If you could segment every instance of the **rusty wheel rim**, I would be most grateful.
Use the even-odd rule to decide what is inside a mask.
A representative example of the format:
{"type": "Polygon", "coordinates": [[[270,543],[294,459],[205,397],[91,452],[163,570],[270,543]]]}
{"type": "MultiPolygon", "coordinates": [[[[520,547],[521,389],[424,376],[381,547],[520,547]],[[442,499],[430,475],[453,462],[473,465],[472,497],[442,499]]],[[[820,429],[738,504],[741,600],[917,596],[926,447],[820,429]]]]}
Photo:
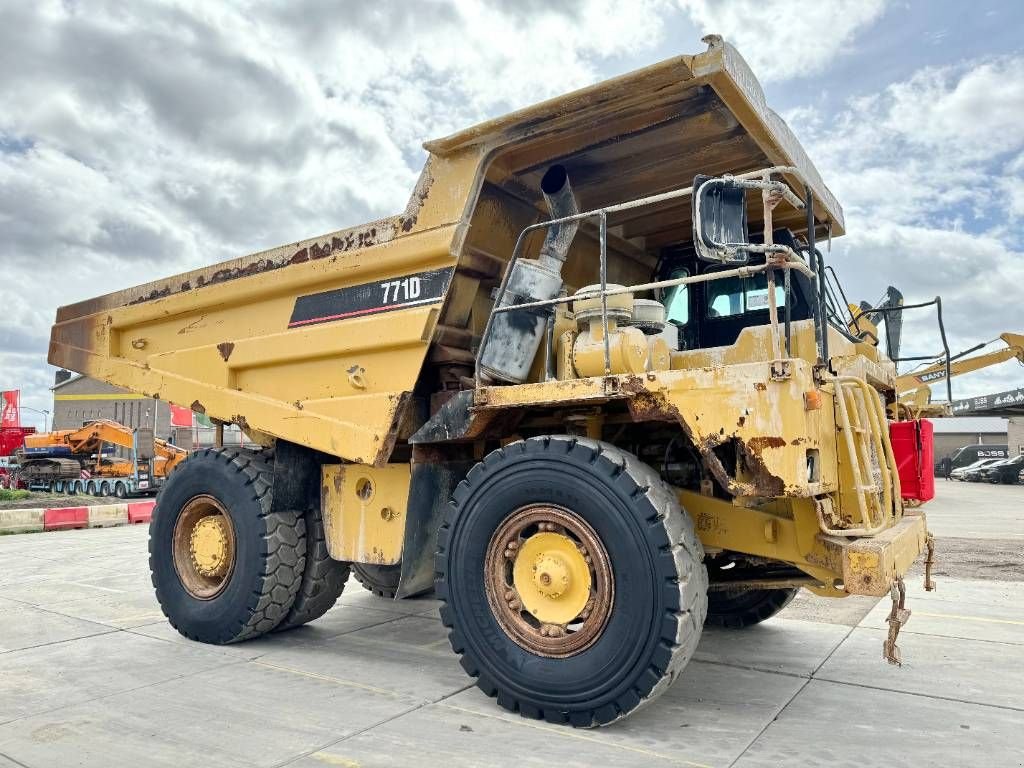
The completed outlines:
{"type": "Polygon", "coordinates": [[[197,599],[208,600],[220,594],[229,582],[233,571],[236,550],[234,528],[226,509],[218,500],[211,496],[202,495],[193,498],[183,507],[175,524],[172,541],[173,563],[181,584],[189,594],[197,599]]]}
{"type": "Polygon", "coordinates": [[[506,519],[491,538],[485,558],[485,581],[487,597],[493,614],[506,634],[521,647],[539,656],[562,659],[577,654],[590,647],[600,637],[608,623],[614,598],[614,580],[607,551],[593,528],[577,514],[558,506],[537,504],[519,509],[506,519]]]}

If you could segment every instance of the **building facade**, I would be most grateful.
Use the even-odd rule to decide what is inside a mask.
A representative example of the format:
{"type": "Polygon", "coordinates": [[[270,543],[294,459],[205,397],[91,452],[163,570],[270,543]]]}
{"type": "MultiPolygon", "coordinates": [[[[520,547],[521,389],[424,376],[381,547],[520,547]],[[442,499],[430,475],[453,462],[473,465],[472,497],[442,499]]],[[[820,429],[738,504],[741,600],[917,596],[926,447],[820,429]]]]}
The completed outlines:
{"type": "Polygon", "coordinates": [[[72,374],[66,371],[58,371],[53,391],[52,430],[76,429],[88,422],[100,419],[112,420],[131,428],[143,426],[153,426],[155,436],[186,448],[191,447],[192,428],[172,428],[170,407],[166,402],[135,393],[88,377],[72,374]]]}
{"type": "MultiPolygon", "coordinates": [[[[934,428],[934,455],[936,463],[951,456],[962,447],[975,444],[1000,445],[1008,444],[1008,434],[1007,419],[995,417],[967,416],[963,417],[941,418],[932,420],[934,428]]],[[[1015,448],[1011,445],[1010,450],[1012,454],[1015,448]]]]}
{"type": "Polygon", "coordinates": [[[1007,437],[1008,447],[1011,455],[1015,455],[1024,454],[1024,416],[1014,416],[1009,419],[1008,432],[1007,437]]]}

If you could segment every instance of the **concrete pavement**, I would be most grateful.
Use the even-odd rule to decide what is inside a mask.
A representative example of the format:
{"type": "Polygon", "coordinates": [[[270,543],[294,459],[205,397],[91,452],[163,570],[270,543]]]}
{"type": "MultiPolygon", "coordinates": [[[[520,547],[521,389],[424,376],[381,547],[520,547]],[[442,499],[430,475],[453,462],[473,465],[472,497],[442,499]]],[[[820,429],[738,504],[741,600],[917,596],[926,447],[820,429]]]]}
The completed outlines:
{"type": "MultiPolygon", "coordinates": [[[[708,630],[682,679],[650,707],[607,729],[578,731],[525,720],[503,711],[471,685],[451,652],[433,599],[392,602],[376,598],[351,581],[339,606],[308,627],[234,646],[208,647],[184,640],[163,620],[149,584],[145,526],[0,537],[0,766],[397,766],[445,765],[650,766],[908,765],[1019,766],[1024,762],[1024,615],[1018,582],[943,578],[936,593],[924,593],[917,578],[909,586],[912,617],[900,640],[905,662],[899,669],[881,661],[886,605],[866,606],[853,621],[821,620],[835,603],[790,612],[746,631],[708,630]]],[[[1024,487],[1002,505],[991,502],[975,528],[1004,536],[1019,535],[1024,487]]],[[[970,524],[955,515],[956,498],[942,498],[931,526],[941,539],[947,526],[961,537],[970,524]]]]}

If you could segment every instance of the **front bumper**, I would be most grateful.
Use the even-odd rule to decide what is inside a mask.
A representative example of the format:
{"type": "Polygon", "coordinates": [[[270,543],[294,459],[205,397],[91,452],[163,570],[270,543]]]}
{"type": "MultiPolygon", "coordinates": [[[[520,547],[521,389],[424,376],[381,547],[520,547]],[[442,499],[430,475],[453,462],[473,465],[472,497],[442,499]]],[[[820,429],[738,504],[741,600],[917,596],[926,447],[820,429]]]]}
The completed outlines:
{"type": "Polygon", "coordinates": [[[892,527],[872,537],[852,540],[843,544],[841,556],[844,588],[848,594],[882,596],[888,594],[892,585],[907,572],[912,564],[926,548],[927,528],[925,515],[915,510],[906,512],[901,520],[892,527]]]}

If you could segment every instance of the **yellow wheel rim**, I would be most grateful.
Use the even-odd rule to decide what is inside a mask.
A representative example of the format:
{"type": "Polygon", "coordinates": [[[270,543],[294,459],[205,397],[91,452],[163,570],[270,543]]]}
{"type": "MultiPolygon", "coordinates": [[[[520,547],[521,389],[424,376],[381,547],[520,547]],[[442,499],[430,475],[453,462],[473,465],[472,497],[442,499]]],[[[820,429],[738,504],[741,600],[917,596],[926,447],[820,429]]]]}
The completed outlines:
{"type": "Polygon", "coordinates": [[[210,515],[199,520],[194,527],[190,539],[191,558],[196,569],[201,575],[208,577],[222,576],[227,570],[229,564],[228,555],[228,544],[225,520],[222,515],[210,515]]]}
{"type": "Polygon", "coordinates": [[[488,601],[493,614],[504,632],[521,647],[539,656],[562,658],[577,654],[591,646],[602,634],[611,614],[614,595],[614,578],[606,549],[594,529],[580,515],[560,507],[537,504],[516,510],[500,525],[491,538],[485,557],[485,583],[488,601]]]}
{"type": "Polygon", "coordinates": [[[230,580],[234,564],[236,547],[233,524],[225,507],[212,496],[203,495],[192,498],[181,510],[175,524],[172,540],[173,563],[182,586],[193,597],[204,600],[211,599],[221,593],[230,580]]]}
{"type": "Polygon", "coordinates": [[[582,612],[590,596],[591,575],[583,554],[572,539],[560,533],[542,532],[528,537],[520,547],[513,566],[513,584],[526,610],[542,623],[565,625],[582,612]]]}

